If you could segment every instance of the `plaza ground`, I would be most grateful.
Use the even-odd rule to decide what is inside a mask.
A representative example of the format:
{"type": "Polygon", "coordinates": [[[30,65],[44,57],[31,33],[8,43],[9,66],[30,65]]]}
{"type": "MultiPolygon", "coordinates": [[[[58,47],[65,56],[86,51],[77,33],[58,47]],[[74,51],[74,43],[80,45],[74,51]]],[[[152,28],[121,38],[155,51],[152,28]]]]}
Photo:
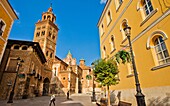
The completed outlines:
{"type": "MultiPolygon", "coordinates": [[[[74,94],[72,95],[71,95],[69,100],[66,100],[68,99],[64,96],[57,96],[56,98],[56,102],[55,100],[56,105],[54,106],[96,106],[96,104],[91,102],[91,96],[84,94],[74,94]]],[[[49,104],[50,96],[41,96],[43,97],[38,97],[26,99],[17,100],[13,100],[13,103],[7,103],[7,100],[0,100],[0,106],[49,106],[49,104]]],[[[54,104],[50,105],[53,106],[53,105],[54,104]]]]}

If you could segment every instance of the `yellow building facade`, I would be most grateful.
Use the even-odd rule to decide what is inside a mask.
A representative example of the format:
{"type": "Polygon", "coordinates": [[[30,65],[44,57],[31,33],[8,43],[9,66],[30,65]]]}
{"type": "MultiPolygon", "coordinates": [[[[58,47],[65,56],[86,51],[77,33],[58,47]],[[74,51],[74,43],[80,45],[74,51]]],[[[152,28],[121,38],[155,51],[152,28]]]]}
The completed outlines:
{"type": "MultiPolygon", "coordinates": [[[[145,101],[147,106],[156,105],[162,106],[167,105],[170,101],[166,100],[170,95],[170,80],[169,76],[170,64],[170,55],[169,57],[170,49],[170,41],[169,37],[170,33],[169,29],[170,25],[170,0],[108,0],[98,22],[99,35],[100,39],[100,44],[101,58],[113,58],[116,53],[120,50],[124,49],[129,52],[128,41],[124,31],[125,25],[128,24],[131,28],[131,38],[134,56],[136,64],[138,75],[142,90],[142,92],[145,96],[145,101]]],[[[131,63],[129,63],[124,65],[120,64],[119,67],[119,74],[120,82],[115,86],[110,87],[114,92],[119,101],[123,101],[127,102],[132,103],[133,106],[137,105],[135,96],[136,94],[136,90],[135,81],[133,73],[133,68],[131,63]]]]}
{"type": "Polygon", "coordinates": [[[10,32],[14,21],[14,20],[19,18],[17,16],[13,9],[8,0],[1,0],[0,3],[0,64],[4,53],[8,38],[10,32]]]}

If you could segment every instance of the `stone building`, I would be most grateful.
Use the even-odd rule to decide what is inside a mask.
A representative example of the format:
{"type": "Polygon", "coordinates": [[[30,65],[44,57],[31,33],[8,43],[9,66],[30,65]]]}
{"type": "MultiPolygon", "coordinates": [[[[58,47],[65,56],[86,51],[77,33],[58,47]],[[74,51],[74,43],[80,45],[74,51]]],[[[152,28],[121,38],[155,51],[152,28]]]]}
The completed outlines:
{"type": "Polygon", "coordinates": [[[82,93],[82,85],[81,81],[82,77],[82,70],[76,63],[76,59],[72,57],[72,55],[70,51],[69,51],[66,57],[66,58],[63,59],[64,62],[68,64],[67,70],[61,70],[60,73],[60,78],[62,82],[63,82],[65,86],[64,90],[66,93],[69,89],[71,93],[82,93]]]}
{"type": "Polygon", "coordinates": [[[48,94],[49,90],[51,76],[51,72],[49,71],[44,70],[46,60],[44,55],[40,47],[38,42],[25,41],[15,40],[8,40],[8,42],[5,50],[5,54],[3,57],[2,63],[0,69],[2,72],[3,70],[3,75],[2,80],[0,86],[0,97],[4,99],[8,98],[10,92],[14,84],[15,78],[17,78],[16,83],[14,90],[15,93],[14,98],[18,99],[21,98],[25,98],[32,97],[40,95],[44,95],[48,94]],[[24,62],[19,65],[20,60],[19,62],[17,59],[18,57],[24,61],[24,62]]]}
{"type": "Polygon", "coordinates": [[[82,93],[89,93],[92,91],[93,83],[93,79],[92,81],[93,74],[91,68],[91,67],[85,65],[85,61],[86,60],[82,59],[79,61],[79,65],[82,70],[82,93]],[[91,76],[91,79],[88,79],[86,78],[88,74],[89,75],[91,76]]]}
{"type": "MultiPolygon", "coordinates": [[[[17,16],[13,9],[8,0],[1,0],[0,3],[0,64],[7,44],[7,42],[9,35],[10,32],[14,21],[14,20],[19,18],[17,16]]],[[[0,70],[0,80],[2,76],[2,73],[0,70]]]]}

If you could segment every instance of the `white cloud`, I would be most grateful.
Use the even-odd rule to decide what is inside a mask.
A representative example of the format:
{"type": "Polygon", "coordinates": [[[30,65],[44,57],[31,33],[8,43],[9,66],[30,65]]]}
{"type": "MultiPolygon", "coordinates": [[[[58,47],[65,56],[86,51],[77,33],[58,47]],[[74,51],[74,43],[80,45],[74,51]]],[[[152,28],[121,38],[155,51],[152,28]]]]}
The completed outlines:
{"type": "Polygon", "coordinates": [[[20,16],[20,13],[18,12],[14,9],[14,10],[18,17],[20,16]]]}
{"type": "Polygon", "coordinates": [[[105,4],[107,1],[108,0],[100,0],[100,4],[105,4]]]}

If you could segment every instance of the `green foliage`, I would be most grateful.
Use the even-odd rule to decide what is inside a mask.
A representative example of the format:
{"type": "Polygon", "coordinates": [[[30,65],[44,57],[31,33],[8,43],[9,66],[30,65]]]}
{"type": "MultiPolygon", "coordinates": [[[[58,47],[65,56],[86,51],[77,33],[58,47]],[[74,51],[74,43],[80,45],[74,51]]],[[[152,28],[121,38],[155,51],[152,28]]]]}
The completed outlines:
{"type": "Polygon", "coordinates": [[[105,85],[109,86],[118,84],[119,78],[118,80],[117,75],[119,71],[118,72],[118,67],[116,61],[115,61],[111,59],[110,60],[98,59],[100,60],[96,60],[94,63],[94,71],[93,71],[97,82],[100,82],[102,86],[107,86],[105,85]]]}
{"type": "Polygon", "coordinates": [[[89,80],[93,79],[92,78],[92,76],[90,75],[86,75],[86,79],[89,80]]]}
{"type": "Polygon", "coordinates": [[[126,62],[130,62],[131,60],[131,58],[130,53],[125,51],[126,50],[122,50],[118,52],[117,52],[115,56],[117,63],[121,64],[120,63],[121,60],[121,63],[125,64],[126,62]]]}

